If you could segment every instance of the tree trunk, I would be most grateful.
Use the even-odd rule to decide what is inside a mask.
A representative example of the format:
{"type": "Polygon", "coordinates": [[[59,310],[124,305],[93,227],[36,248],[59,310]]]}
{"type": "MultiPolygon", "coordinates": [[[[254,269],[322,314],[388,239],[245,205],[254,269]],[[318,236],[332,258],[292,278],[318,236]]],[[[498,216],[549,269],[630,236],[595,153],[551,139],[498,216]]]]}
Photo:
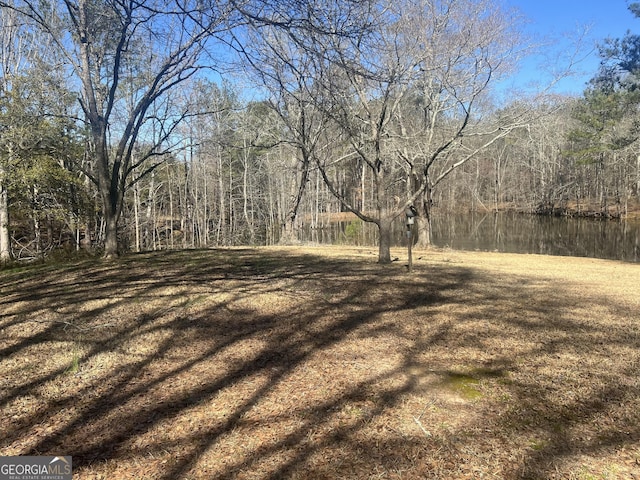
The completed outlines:
{"type": "Polygon", "coordinates": [[[139,185],[136,181],[133,191],[134,197],[134,215],[135,237],[135,251],[140,253],[141,249],[141,238],[140,217],[139,212],[140,206],[139,185]]]}
{"type": "Polygon", "coordinates": [[[426,217],[416,217],[416,221],[418,236],[416,243],[416,246],[422,248],[427,248],[432,245],[431,240],[431,222],[430,218],[426,217]]]}
{"type": "Polygon", "coordinates": [[[417,236],[416,246],[422,248],[427,248],[431,246],[431,208],[432,204],[431,195],[431,191],[428,187],[417,199],[416,203],[418,211],[418,216],[415,218],[418,238],[417,236]]]}
{"type": "Polygon", "coordinates": [[[0,265],[5,265],[11,261],[11,253],[10,244],[9,225],[8,194],[5,184],[0,183],[0,265]]]}
{"type": "Polygon", "coordinates": [[[117,215],[108,208],[105,208],[104,214],[105,226],[105,245],[104,258],[109,259],[116,258],[120,255],[118,244],[118,226],[117,228],[118,220],[117,215]]]}
{"type": "Polygon", "coordinates": [[[639,154],[636,158],[636,184],[635,189],[636,197],[637,195],[640,199],[640,156],[639,154]]]}
{"type": "Polygon", "coordinates": [[[285,221],[282,225],[280,237],[278,244],[282,245],[294,245],[298,243],[296,232],[296,214],[290,211],[285,221]]]}
{"type": "Polygon", "coordinates": [[[296,223],[297,217],[297,207],[293,207],[288,210],[285,218],[283,223],[281,227],[280,238],[278,242],[281,245],[292,245],[298,243],[298,239],[296,233],[297,227],[296,223]]]}
{"type": "MultiPolygon", "coordinates": [[[[145,224],[143,236],[144,248],[146,250],[151,249],[155,251],[156,249],[156,223],[154,214],[155,196],[155,172],[150,173],[145,215],[145,224]]],[[[169,195],[169,200],[170,218],[173,223],[173,200],[172,195],[171,176],[168,174],[168,179],[169,185],[168,189],[169,195]]]]}
{"type": "Polygon", "coordinates": [[[118,242],[118,224],[122,200],[115,188],[111,188],[111,178],[108,171],[108,157],[106,151],[101,151],[102,154],[98,160],[100,170],[98,182],[98,187],[102,204],[102,212],[104,224],[104,258],[109,259],[119,257],[120,253],[118,242]]]}
{"type": "Polygon", "coordinates": [[[224,169],[222,152],[218,149],[217,158],[217,166],[218,188],[218,195],[219,215],[216,236],[216,247],[222,244],[226,245],[226,191],[224,183],[224,169]]]}
{"type": "Polygon", "coordinates": [[[36,258],[40,259],[40,258],[44,259],[44,255],[43,250],[40,220],[39,214],[36,203],[36,198],[38,194],[38,190],[37,186],[32,186],[31,193],[32,197],[31,218],[33,230],[35,248],[35,254],[36,258]]]}
{"type": "Polygon", "coordinates": [[[379,230],[379,250],[378,263],[382,264],[386,264],[391,263],[391,254],[390,256],[392,225],[392,219],[387,218],[383,218],[377,223],[379,230]]]}
{"type": "Polygon", "coordinates": [[[111,180],[108,169],[108,157],[105,151],[97,153],[100,157],[97,162],[100,170],[98,181],[98,188],[102,204],[102,213],[104,221],[105,233],[104,250],[104,257],[108,259],[113,258],[117,258],[120,254],[118,243],[118,222],[122,204],[122,199],[116,189],[111,187],[111,180]]]}
{"type": "Polygon", "coordinates": [[[282,226],[280,244],[295,244],[299,242],[297,235],[298,225],[298,214],[301,203],[306,191],[307,184],[309,177],[310,155],[303,147],[299,153],[300,157],[295,160],[295,174],[291,179],[289,183],[287,192],[289,200],[287,206],[286,217],[282,226]]]}
{"type": "MultiPolygon", "coordinates": [[[[243,216],[245,224],[245,228],[249,234],[249,243],[253,246],[255,243],[255,232],[253,222],[249,215],[248,208],[249,197],[248,178],[249,162],[248,155],[245,155],[243,167],[243,216]]],[[[245,144],[245,151],[249,152],[249,151],[245,144]]]]}

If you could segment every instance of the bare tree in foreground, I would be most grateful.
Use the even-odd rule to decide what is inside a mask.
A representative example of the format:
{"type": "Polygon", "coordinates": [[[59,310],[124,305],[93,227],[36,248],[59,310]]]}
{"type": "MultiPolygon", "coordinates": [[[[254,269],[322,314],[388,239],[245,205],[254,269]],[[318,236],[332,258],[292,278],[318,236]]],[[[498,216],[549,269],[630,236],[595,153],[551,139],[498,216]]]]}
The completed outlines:
{"type": "Polygon", "coordinates": [[[123,210],[125,192],[132,178],[132,172],[164,150],[176,125],[187,113],[184,108],[178,110],[166,100],[170,91],[185,83],[204,67],[199,63],[211,39],[229,28],[231,10],[224,2],[174,1],[147,1],[115,0],[111,1],[65,0],[46,7],[36,1],[0,2],[0,7],[13,9],[34,22],[49,35],[50,43],[63,53],[68,67],[79,83],[79,99],[89,134],[87,175],[97,185],[105,224],[105,257],[118,256],[118,223],[123,210]],[[150,148],[133,158],[134,148],[141,137],[150,148]]]}
{"type": "Polygon", "coordinates": [[[379,232],[379,263],[391,262],[390,252],[392,224],[409,205],[416,204],[422,221],[419,225],[423,245],[428,243],[431,190],[450,173],[518,124],[518,120],[512,118],[505,124],[489,121],[488,94],[492,79],[508,66],[508,60],[518,42],[511,19],[490,1],[428,0],[409,0],[382,4],[371,10],[368,23],[376,26],[374,31],[351,37],[317,36],[314,64],[315,107],[329,119],[327,145],[333,145],[315,159],[329,189],[345,207],[363,220],[377,225],[379,232]],[[371,205],[356,205],[344,193],[331,173],[333,168],[346,168],[344,164],[352,164],[351,170],[362,170],[371,180],[371,205]]]}

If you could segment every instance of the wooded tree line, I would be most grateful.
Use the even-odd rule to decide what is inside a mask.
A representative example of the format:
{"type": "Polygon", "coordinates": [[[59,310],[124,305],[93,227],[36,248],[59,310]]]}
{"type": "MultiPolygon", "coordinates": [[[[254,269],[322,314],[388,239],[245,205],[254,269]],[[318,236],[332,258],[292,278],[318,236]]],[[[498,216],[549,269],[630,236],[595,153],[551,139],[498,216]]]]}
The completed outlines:
{"type": "MultiPolygon", "coordinates": [[[[429,245],[432,209],[516,209],[528,212],[620,216],[637,207],[640,190],[640,153],[638,145],[638,36],[604,40],[600,48],[602,65],[580,98],[539,92],[526,95],[500,90],[530,47],[520,34],[518,16],[489,0],[335,0],[318,5],[294,0],[272,4],[258,0],[196,1],[61,0],[50,3],[1,0],[0,142],[0,258],[38,258],[54,250],[100,249],[108,258],[123,251],[298,241],[301,227],[320,229],[350,212],[378,227],[379,261],[388,263],[393,223],[404,222],[404,210],[412,204],[418,211],[416,231],[419,244],[429,245]]],[[[635,16],[640,11],[634,3],[629,8],[635,16]]]]}

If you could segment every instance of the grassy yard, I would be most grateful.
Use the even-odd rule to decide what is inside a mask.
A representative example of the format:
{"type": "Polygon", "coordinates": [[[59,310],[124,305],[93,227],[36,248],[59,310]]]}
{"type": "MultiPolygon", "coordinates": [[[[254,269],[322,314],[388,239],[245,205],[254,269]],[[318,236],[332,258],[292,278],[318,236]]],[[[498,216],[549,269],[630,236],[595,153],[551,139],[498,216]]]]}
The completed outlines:
{"type": "MultiPolygon", "coordinates": [[[[331,247],[275,247],[179,251],[131,255],[115,262],[92,260],[61,266],[44,265],[0,271],[0,455],[73,455],[74,479],[340,479],[640,479],[640,265],[593,259],[436,250],[414,251],[414,270],[409,274],[401,260],[385,267],[377,264],[374,249],[331,247]]],[[[391,253],[403,260],[404,250],[391,253]]]]}

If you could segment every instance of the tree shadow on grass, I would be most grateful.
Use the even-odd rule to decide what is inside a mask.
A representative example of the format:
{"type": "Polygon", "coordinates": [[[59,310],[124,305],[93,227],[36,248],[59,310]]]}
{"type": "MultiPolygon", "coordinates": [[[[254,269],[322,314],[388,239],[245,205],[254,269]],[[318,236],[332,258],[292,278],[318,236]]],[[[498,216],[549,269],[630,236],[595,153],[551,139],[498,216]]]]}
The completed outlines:
{"type": "Polygon", "coordinates": [[[638,412],[638,326],[624,329],[624,317],[634,314],[617,306],[611,321],[600,323],[581,318],[583,308],[609,309],[606,298],[577,299],[552,280],[539,282],[534,291],[524,278],[496,278],[468,268],[445,263],[418,264],[411,276],[399,265],[380,267],[371,259],[332,258],[283,250],[225,249],[137,255],[112,263],[89,263],[35,277],[29,273],[0,278],[8,313],[0,314],[2,378],[0,454],[72,454],[77,478],[105,475],[111,478],[369,478],[373,475],[433,478],[546,478],[578,457],[605,457],[620,469],[624,458],[609,453],[637,447],[640,434],[638,412]],[[480,394],[472,399],[456,388],[466,381],[480,394]],[[77,372],[69,371],[70,347],[77,348],[77,372]]]}

